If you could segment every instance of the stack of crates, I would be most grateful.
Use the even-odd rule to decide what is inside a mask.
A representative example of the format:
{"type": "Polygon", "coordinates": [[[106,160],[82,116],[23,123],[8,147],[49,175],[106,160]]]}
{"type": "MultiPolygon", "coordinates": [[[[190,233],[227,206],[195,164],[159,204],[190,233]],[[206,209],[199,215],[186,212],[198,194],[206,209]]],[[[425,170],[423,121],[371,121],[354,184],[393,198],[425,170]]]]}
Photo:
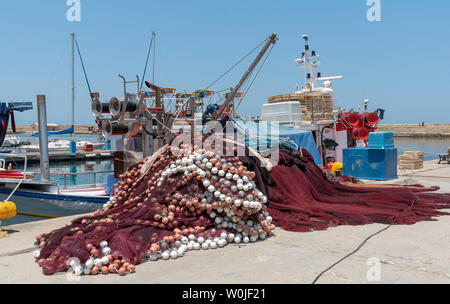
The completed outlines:
{"type": "Polygon", "coordinates": [[[424,156],[423,152],[413,151],[405,151],[399,158],[399,169],[402,170],[415,170],[423,168],[424,156]]]}
{"type": "Polygon", "coordinates": [[[300,103],[303,119],[305,121],[312,121],[312,111],[313,113],[315,121],[332,120],[334,119],[333,111],[335,107],[334,104],[334,100],[330,94],[324,93],[312,93],[296,93],[294,94],[285,94],[269,97],[268,100],[269,104],[281,103],[288,102],[294,102],[300,103]]]}

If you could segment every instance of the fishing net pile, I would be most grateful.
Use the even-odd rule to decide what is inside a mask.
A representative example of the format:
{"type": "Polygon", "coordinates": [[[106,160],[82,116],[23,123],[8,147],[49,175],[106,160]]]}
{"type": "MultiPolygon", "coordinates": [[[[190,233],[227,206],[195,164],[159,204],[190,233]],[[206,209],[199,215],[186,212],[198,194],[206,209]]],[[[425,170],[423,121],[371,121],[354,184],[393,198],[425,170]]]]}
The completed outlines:
{"type": "Polygon", "coordinates": [[[376,223],[391,224],[395,219],[395,224],[414,224],[421,221],[432,221],[438,216],[450,214],[441,210],[450,209],[450,194],[434,193],[439,187],[424,187],[420,185],[401,186],[397,185],[374,185],[356,184],[354,178],[345,176],[340,180],[345,181],[341,183],[327,179],[327,174],[315,164],[311,155],[306,150],[302,149],[300,154],[293,154],[285,150],[281,150],[279,164],[269,173],[265,170],[261,170],[269,196],[268,211],[273,218],[276,225],[288,231],[303,232],[321,230],[340,225],[360,225],[376,223]]]}
{"type": "Polygon", "coordinates": [[[65,227],[36,237],[41,250],[34,252],[37,263],[47,275],[72,269],[76,275],[117,273],[123,275],[135,271],[135,266],[147,260],[172,259],[179,258],[191,250],[203,250],[220,248],[232,243],[244,243],[255,242],[271,236],[276,225],[289,231],[305,231],[320,230],[339,225],[358,225],[372,223],[388,223],[398,216],[396,224],[411,224],[446,214],[438,209],[450,208],[450,196],[443,194],[423,193],[436,188],[410,187],[369,187],[336,183],[329,180],[323,170],[316,166],[310,154],[304,148],[297,151],[280,150],[278,165],[268,169],[261,164],[265,159],[246,148],[243,156],[237,156],[240,145],[235,142],[230,156],[222,156],[210,150],[189,144],[163,147],[151,157],[142,160],[129,168],[122,176],[109,203],[91,216],[80,217],[65,227]]]}

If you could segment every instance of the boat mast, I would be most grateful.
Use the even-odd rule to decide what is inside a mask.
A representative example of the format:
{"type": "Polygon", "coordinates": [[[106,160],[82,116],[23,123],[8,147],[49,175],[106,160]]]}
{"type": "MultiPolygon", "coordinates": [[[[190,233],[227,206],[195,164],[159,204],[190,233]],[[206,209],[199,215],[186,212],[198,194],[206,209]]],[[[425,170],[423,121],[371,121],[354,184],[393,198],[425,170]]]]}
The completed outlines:
{"type": "Polygon", "coordinates": [[[72,42],[72,56],[71,60],[72,68],[72,84],[71,88],[72,92],[72,126],[73,130],[70,143],[69,145],[69,149],[72,154],[76,153],[76,144],[74,136],[75,129],[74,128],[75,112],[74,114],[75,108],[75,83],[74,66],[75,48],[74,50],[75,44],[75,34],[73,33],[71,34],[72,42]]]}
{"type": "Polygon", "coordinates": [[[71,88],[72,92],[72,126],[74,126],[74,111],[75,97],[75,93],[74,74],[74,46],[75,34],[73,33],[71,34],[72,40],[72,59],[71,57],[72,65],[72,84],[71,88]]]}
{"type": "Polygon", "coordinates": [[[295,60],[299,65],[299,69],[308,69],[308,74],[306,78],[307,83],[307,87],[312,91],[316,88],[316,83],[319,81],[329,81],[333,80],[342,79],[344,76],[321,77],[321,75],[319,72],[316,76],[315,72],[315,68],[319,67],[321,63],[320,60],[320,56],[314,51],[310,52],[309,37],[308,35],[302,35],[302,37],[305,41],[305,48],[301,58],[295,60]]]}

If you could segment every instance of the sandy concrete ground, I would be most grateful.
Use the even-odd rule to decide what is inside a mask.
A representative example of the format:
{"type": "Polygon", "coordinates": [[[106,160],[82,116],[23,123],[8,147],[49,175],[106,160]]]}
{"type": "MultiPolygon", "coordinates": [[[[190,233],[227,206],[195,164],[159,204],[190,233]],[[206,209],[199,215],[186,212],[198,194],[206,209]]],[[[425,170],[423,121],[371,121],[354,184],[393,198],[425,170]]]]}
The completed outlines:
{"type": "MultiPolygon", "coordinates": [[[[0,283],[186,283],[249,283],[253,284],[266,283],[311,283],[320,272],[352,251],[367,237],[385,226],[378,224],[359,226],[341,226],[318,232],[306,233],[293,233],[277,229],[275,236],[263,242],[245,245],[230,245],[223,249],[189,252],[182,258],[166,261],[146,262],[136,267],[136,273],[122,277],[115,275],[81,276],[77,282],[73,277],[62,273],[51,276],[44,276],[32,256],[33,240],[36,234],[50,231],[71,222],[69,217],[52,220],[9,226],[10,236],[0,240],[0,283]]],[[[409,226],[394,226],[373,238],[359,251],[322,276],[318,283],[443,283],[450,283],[450,216],[446,216],[432,222],[424,222],[409,226]]],[[[450,165],[435,166],[431,162],[426,164],[426,168],[416,173],[416,177],[403,176],[392,182],[402,184],[406,181],[411,184],[421,183],[427,186],[434,185],[442,186],[440,192],[450,192],[450,165]]]]}

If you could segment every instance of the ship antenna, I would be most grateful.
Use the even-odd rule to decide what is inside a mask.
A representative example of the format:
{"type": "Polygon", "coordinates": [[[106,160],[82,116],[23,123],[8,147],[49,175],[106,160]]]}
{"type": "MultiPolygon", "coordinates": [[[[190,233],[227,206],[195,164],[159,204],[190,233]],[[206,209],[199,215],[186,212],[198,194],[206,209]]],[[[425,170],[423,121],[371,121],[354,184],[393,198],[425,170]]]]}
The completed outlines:
{"type": "Polygon", "coordinates": [[[320,62],[312,62],[312,57],[316,56],[314,51],[311,57],[311,52],[310,54],[309,36],[307,35],[301,35],[302,39],[304,39],[305,43],[304,52],[302,53],[302,57],[303,58],[295,60],[300,64],[300,68],[305,68],[307,71],[306,81],[311,83],[311,88],[314,88],[317,81],[314,71],[314,68],[320,65],[320,62]]]}
{"type": "Polygon", "coordinates": [[[300,36],[304,39],[305,43],[305,49],[302,54],[302,58],[296,60],[296,61],[301,69],[305,69],[306,76],[306,80],[307,88],[308,86],[312,92],[316,87],[316,83],[320,81],[326,82],[325,87],[331,87],[331,80],[341,79],[344,77],[342,76],[322,77],[321,73],[315,74],[315,68],[319,67],[321,63],[320,60],[320,56],[314,51],[310,51],[309,38],[308,34],[300,36]]]}

